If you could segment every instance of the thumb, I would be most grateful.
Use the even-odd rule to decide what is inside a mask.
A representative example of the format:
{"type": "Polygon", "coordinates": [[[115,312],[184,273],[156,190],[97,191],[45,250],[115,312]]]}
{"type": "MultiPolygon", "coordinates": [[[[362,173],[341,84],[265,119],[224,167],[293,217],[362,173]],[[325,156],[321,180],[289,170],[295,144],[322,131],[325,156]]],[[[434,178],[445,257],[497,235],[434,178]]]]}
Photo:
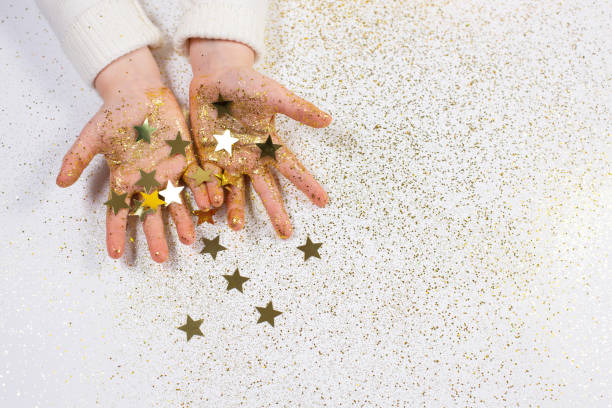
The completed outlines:
{"type": "Polygon", "coordinates": [[[73,184],[80,176],[83,171],[89,164],[93,158],[100,150],[100,140],[97,133],[99,120],[102,116],[98,112],[86,125],[73,145],[64,157],[60,172],[56,181],[57,185],[61,187],[67,187],[73,184]]]}
{"type": "Polygon", "coordinates": [[[311,127],[320,128],[328,126],[332,122],[332,117],[311,103],[298,96],[273,80],[269,79],[271,92],[269,93],[270,101],[275,108],[277,112],[281,113],[291,118],[311,127]]]}

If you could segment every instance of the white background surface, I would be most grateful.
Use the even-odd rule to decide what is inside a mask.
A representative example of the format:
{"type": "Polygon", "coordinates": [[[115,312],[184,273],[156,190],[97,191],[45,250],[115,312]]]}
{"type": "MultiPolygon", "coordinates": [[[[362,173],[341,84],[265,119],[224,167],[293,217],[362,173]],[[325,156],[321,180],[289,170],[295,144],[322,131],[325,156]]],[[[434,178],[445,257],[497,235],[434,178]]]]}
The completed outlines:
{"type": "MultiPolygon", "coordinates": [[[[331,407],[478,406],[607,407],[612,399],[611,299],[612,187],[610,160],[611,6],[609,2],[531,1],[284,1],[271,4],[267,38],[268,54],[259,68],[334,115],[334,123],[325,130],[308,129],[282,117],[278,123],[290,146],[330,192],[331,202],[325,210],[317,209],[283,180],[283,190],[296,232],[287,242],[275,237],[258,197],[251,196],[245,230],[235,234],[224,225],[224,212],[217,215],[217,225],[200,225],[197,236],[216,237],[228,248],[215,261],[199,253],[201,242],[185,248],[169,226],[171,261],[159,266],[149,259],[140,225],[132,221],[128,232],[133,239],[123,260],[113,261],[105,255],[104,212],[108,177],[104,160],[99,156],[76,185],[62,190],[54,182],[63,155],[101,100],[80,81],[33,2],[3,0],[0,4],[1,145],[0,227],[0,407],[187,407],[280,406],[331,407]],[[238,267],[249,278],[243,294],[225,291],[224,275],[238,267]],[[273,327],[256,323],[256,309],[271,300],[281,314],[273,327]],[[187,315],[203,320],[203,335],[188,342],[179,330],[187,315]],[[322,244],[321,257],[304,262],[297,248],[308,236],[322,244]]],[[[180,100],[185,103],[190,67],[168,47],[155,52],[160,65],[180,100]]],[[[180,15],[172,1],[149,1],[146,8],[168,36],[180,15]]]]}

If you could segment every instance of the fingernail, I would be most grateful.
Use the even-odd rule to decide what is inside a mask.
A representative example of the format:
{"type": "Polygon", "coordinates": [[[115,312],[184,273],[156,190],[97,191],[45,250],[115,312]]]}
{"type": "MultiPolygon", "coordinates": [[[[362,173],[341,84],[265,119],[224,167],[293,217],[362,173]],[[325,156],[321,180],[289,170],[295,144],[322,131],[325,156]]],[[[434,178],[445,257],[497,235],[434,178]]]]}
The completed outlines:
{"type": "Polygon", "coordinates": [[[277,232],[280,238],[283,239],[288,239],[292,234],[292,226],[286,226],[285,228],[281,228],[277,229],[277,232]]]}
{"type": "Polygon", "coordinates": [[[234,230],[239,230],[243,227],[244,223],[244,215],[242,210],[237,209],[231,211],[228,216],[229,220],[230,227],[234,230]]]}

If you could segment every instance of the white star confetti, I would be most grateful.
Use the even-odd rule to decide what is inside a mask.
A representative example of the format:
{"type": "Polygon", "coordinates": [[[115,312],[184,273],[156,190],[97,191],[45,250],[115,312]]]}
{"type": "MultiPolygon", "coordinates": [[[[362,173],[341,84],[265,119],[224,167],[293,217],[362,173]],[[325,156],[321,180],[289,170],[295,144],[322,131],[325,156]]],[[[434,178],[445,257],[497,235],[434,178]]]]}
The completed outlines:
{"type": "Polygon", "coordinates": [[[213,135],[217,141],[217,145],[214,151],[224,150],[228,152],[231,157],[232,151],[232,145],[238,141],[239,139],[231,136],[231,132],[226,129],[222,135],[213,135]]]}
{"type": "Polygon", "coordinates": [[[182,204],[180,193],[184,188],[183,186],[177,187],[173,185],[171,181],[168,181],[167,188],[159,192],[160,195],[163,196],[167,206],[174,202],[182,204]]]}

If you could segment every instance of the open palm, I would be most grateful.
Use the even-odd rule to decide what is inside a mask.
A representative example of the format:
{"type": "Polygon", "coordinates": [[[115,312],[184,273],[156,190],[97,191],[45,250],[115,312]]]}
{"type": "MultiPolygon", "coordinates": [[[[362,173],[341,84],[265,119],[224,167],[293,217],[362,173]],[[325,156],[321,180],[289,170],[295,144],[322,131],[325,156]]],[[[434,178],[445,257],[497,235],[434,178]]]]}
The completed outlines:
{"type": "MultiPolygon", "coordinates": [[[[169,180],[176,186],[181,179],[189,185],[199,206],[207,208],[209,204],[205,190],[197,186],[194,180],[187,176],[196,166],[191,146],[187,146],[184,154],[170,154],[172,149],[166,142],[175,139],[178,133],[185,142],[190,140],[188,128],[181,110],[172,93],[166,87],[132,92],[127,96],[116,96],[106,102],[85,127],[75,143],[65,157],[57,181],[58,186],[66,187],[74,183],[94,156],[99,153],[104,154],[110,169],[110,187],[113,193],[125,196],[125,204],[129,205],[134,195],[145,190],[138,182],[141,178],[141,170],[150,173],[155,170],[154,180],[158,183],[153,189],[162,191],[169,180]],[[134,127],[142,125],[145,120],[156,130],[151,133],[150,143],[145,140],[137,140],[137,132],[134,127]]],[[[165,261],[169,255],[163,225],[160,207],[144,216],[144,230],[152,258],[159,263],[165,261]]],[[[111,257],[118,258],[124,253],[126,222],[129,208],[122,208],[115,212],[109,207],[107,211],[107,248],[111,257]]],[[[194,225],[187,207],[182,203],[174,202],[168,206],[180,239],[184,244],[192,244],[195,239],[194,225]]]]}
{"type": "Polygon", "coordinates": [[[232,229],[241,229],[244,223],[245,188],[244,175],[248,175],[256,192],[260,197],[275,229],[280,237],[287,238],[292,234],[291,222],[286,212],[278,185],[271,171],[272,166],[287,178],[315,204],[322,207],[326,205],[329,197],[321,186],[283,143],[276,131],[274,117],[275,113],[282,113],[307,125],[318,128],[327,126],[331,121],[331,117],[310,103],[298,97],[279,84],[248,67],[229,67],[210,75],[193,78],[190,89],[190,114],[194,138],[198,154],[207,169],[220,176],[225,173],[227,180],[214,179],[207,183],[209,197],[216,207],[223,202],[223,183],[230,182],[225,186],[227,191],[228,221],[232,229]],[[217,136],[222,134],[228,129],[233,137],[239,139],[232,147],[231,156],[227,150],[215,151],[217,147],[217,136]],[[262,155],[262,147],[257,145],[266,143],[269,137],[276,148],[262,155]]]}

